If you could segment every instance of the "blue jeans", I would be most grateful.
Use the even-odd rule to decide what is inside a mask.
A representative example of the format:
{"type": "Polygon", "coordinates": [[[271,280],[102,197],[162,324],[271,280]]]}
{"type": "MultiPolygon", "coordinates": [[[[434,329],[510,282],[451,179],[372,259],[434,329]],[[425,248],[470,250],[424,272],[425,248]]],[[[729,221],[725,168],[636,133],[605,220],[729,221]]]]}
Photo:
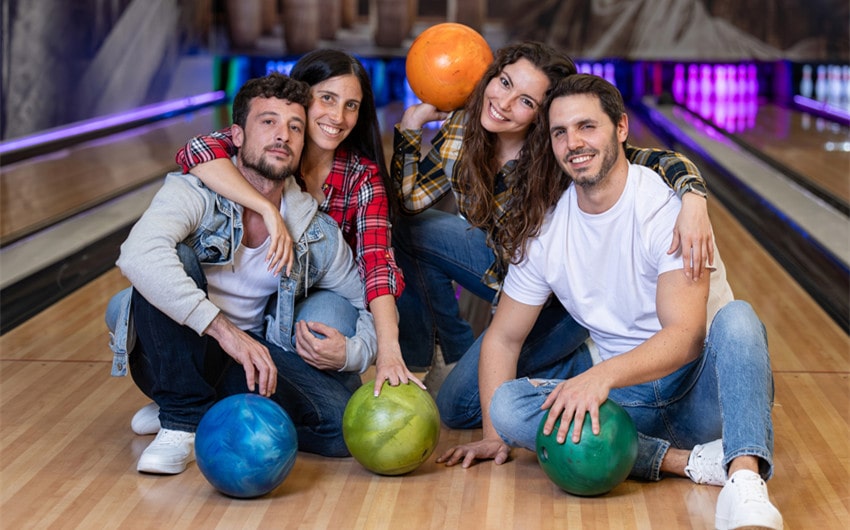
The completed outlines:
{"type": "MultiPolygon", "coordinates": [[[[194,432],[203,415],[216,401],[233,394],[249,392],[243,367],[224,352],[216,341],[176,322],[160,311],[134,290],[132,300],[134,321],[138,339],[129,357],[130,371],[137,386],[160,406],[160,421],[163,428],[194,432]]],[[[293,347],[285,349],[267,341],[259,333],[249,333],[253,338],[267,347],[278,370],[277,390],[271,397],[287,411],[296,426],[300,450],[330,456],[345,456],[349,455],[342,436],[342,415],[349,398],[361,383],[359,374],[318,370],[304,362],[293,347]]],[[[346,336],[353,336],[358,312],[343,298],[325,291],[316,291],[296,306],[296,320],[320,321],[337,329],[346,336]]],[[[206,292],[206,278],[197,257],[188,246],[180,244],[178,253],[188,275],[206,292]]]]}
{"type": "MultiPolygon", "coordinates": [[[[659,480],[661,463],[669,448],[691,449],[696,445],[723,437],[724,466],[739,456],[751,455],[759,458],[761,475],[767,480],[773,473],[773,430],[771,416],[773,401],[773,382],[765,329],[750,305],[741,301],[732,301],[719,311],[712,322],[701,357],[665,377],[648,383],[610,390],[609,398],[623,406],[635,422],[639,435],[638,457],[630,476],[638,479],[659,480]]],[[[510,381],[499,387],[491,403],[491,418],[498,433],[509,445],[534,451],[538,426],[546,412],[540,408],[546,397],[558,384],[560,380],[532,381],[526,378],[510,381]]]]}
{"type": "Polygon", "coordinates": [[[492,301],[497,292],[481,282],[482,276],[495,260],[494,252],[486,245],[486,234],[459,216],[432,208],[412,216],[399,216],[394,223],[392,239],[397,261],[405,276],[406,286],[397,303],[399,314],[399,341],[405,362],[411,369],[424,370],[431,365],[436,338],[439,342],[446,364],[458,361],[471,346],[475,338],[470,324],[461,317],[454,281],[483,300],[492,301]]]}
{"type": "MultiPolygon", "coordinates": [[[[547,379],[563,379],[589,369],[593,364],[588,348],[580,348],[589,334],[571,317],[557,300],[550,299],[549,303],[544,307],[523,345],[517,363],[517,376],[547,379]]],[[[439,390],[436,401],[443,423],[453,429],[469,429],[481,427],[482,422],[480,396],[478,382],[478,368],[481,346],[486,330],[461,359],[448,375],[439,390]]]]}

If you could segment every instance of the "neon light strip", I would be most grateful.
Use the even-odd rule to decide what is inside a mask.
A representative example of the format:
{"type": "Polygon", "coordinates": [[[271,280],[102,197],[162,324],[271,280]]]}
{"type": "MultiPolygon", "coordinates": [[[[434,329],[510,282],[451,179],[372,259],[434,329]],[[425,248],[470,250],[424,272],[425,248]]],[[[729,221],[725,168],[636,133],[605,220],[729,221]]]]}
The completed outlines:
{"type": "Polygon", "coordinates": [[[830,104],[805,97],[796,94],[793,99],[795,103],[799,104],[801,106],[823,113],[841,118],[845,120],[850,120],[850,113],[840,108],[830,104]]]}
{"type": "Polygon", "coordinates": [[[166,117],[170,114],[220,101],[225,98],[225,91],[222,90],[156,104],[140,107],[131,111],[115,114],[100,118],[77,122],[69,126],[52,129],[39,133],[0,143],[0,155],[7,153],[80,135],[117,126],[125,125],[134,122],[159,117],[166,117]]]}

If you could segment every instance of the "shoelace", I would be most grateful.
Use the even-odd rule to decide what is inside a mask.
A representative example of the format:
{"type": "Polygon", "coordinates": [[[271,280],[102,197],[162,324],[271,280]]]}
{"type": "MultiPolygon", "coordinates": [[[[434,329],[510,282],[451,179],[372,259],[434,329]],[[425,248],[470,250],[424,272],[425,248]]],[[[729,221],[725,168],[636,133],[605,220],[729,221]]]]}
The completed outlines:
{"type": "Polygon", "coordinates": [[[693,465],[689,462],[685,470],[689,477],[696,482],[701,483],[707,482],[723,484],[726,479],[725,473],[721,474],[722,468],[722,464],[719,465],[715,462],[711,462],[702,449],[693,458],[693,465]]]}
{"type": "Polygon", "coordinates": [[[178,445],[182,443],[188,433],[181,432],[172,430],[163,429],[158,436],[158,441],[163,444],[178,445]]]}
{"type": "Polygon", "coordinates": [[[759,477],[749,477],[745,478],[737,477],[732,481],[740,488],[745,503],[754,502],[762,503],[763,502],[769,502],[764,485],[764,481],[759,477]]]}

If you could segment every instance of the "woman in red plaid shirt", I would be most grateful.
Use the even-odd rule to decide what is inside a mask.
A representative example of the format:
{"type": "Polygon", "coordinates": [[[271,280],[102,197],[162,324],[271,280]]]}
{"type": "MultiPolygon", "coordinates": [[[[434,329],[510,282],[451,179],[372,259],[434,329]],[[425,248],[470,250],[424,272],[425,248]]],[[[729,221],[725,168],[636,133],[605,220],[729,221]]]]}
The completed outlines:
{"type": "MultiPolygon", "coordinates": [[[[312,100],[307,111],[307,134],[298,177],[304,189],[317,199],[320,210],[328,214],[339,224],[345,239],[352,248],[365,289],[367,302],[374,318],[378,341],[375,389],[376,396],[385,380],[394,385],[411,381],[425,388],[404,364],[398,340],[398,317],[395,301],[404,288],[403,275],[396,263],[390,243],[390,221],[393,196],[386,191],[390,189],[372,88],[367,72],[356,58],[342,51],[323,49],[305,54],[295,65],[290,75],[312,86],[312,100]]],[[[277,274],[285,267],[288,274],[293,258],[292,242],[276,206],[267,201],[241,177],[229,159],[235,152],[228,128],[208,135],[193,138],[177,155],[176,159],[186,173],[190,171],[216,192],[262,215],[273,243],[266,259],[277,274]]],[[[316,330],[328,338],[321,341],[299,340],[299,354],[311,365],[319,359],[344,356],[345,337],[335,330],[316,330]]]]}

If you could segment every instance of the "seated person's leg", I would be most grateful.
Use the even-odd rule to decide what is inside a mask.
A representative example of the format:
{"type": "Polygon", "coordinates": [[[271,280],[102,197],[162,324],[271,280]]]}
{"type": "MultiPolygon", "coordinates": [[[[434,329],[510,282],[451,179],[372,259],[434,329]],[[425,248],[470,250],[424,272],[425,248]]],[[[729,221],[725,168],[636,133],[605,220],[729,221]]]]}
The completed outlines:
{"type": "MultiPolygon", "coordinates": [[[[212,382],[217,379],[225,361],[226,355],[215,341],[205,336],[200,336],[193,330],[176,322],[153,306],[134,289],[132,303],[132,313],[137,336],[136,346],[129,356],[130,371],[134,381],[144,393],[159,405],[160,424],[163,428],[190,432],[194,432],[202,416],[214,403],[216,395],[212,382]]],[[[205,277],[195,254],[188,246],[179,244],[178,251],[187,273],[201,288],[206,289],[205,277]]]]}
{"type": "MultiPolygon", "coordinates": [[[[589,337],[587,331],[576,323],[558,302],[552,302],[544,308],[526,340],[520,353],[517,369],[517,378],[527,377],[542,379],[563,379],[586,370],[592,366],[590,354],[583,342],[589,337]]],[[[442,421],[451,428],[462,429],[481,427],[481,413],[478,380],[478,364],[483,333],[448,375],[436,398],[442,421]]]]}
{"type": "Polygon", "coordinates": [[[710,329],[707,341],[707,352],[713,354],[717,379],[716,383],[721,411],[724,453],[727,466],[737,456],[748,455],[759,457],[759,472],[764,479],[771,478],[773,471],[773,429],[771,415],[774,392],[773,380],[765,330],[763,325],[749,304],[742,301],[734,301],[723,307],[716,315],[710,329]]]}
{"type": "MultiPolygon", "coordinates": [[[[308,297],[296,305],[294,316],[294,322],[304,321],[311,322],[320,322],[335,329],[347,337],[355,336],[358,316],[358,310],[346,299],[333,292],[324,290],[316,290],[310,292],[308,297]]],[[[313,332],[317,337],[324,338],[321,334],[313,332]]],[[[292,346],[295,347],[295,335],[292,339],[292,346]]]]}
{"type": "Polygon", "coordinates": [[[541,407],[547,397],[561,381],[557,380],[531,380],[527,378],[521,378],[504,383],[496,391],[491,402],[490,413],[492,424],[501,438],[511,447],[519,447],[532,451],[536,451],[536,436],[539,425],[546,413],[541,407]]]}
{"type": "MultiPolygon", "coordinates": [[[[278,369],[277,392],[271,397],[285,409],[295,424],[299,443],[299,450],[328,456],[341,457],[350,455],[342,437],[342,415],[350,397],[362,384],[359,373],[320,370],[310,365],[296,353],[294,334],[291,349],[286,350],[269,342],[257,335],[251,335],[267,347],[278,369]]],[[[316,290],[310,293],[308,297],[295,307],[295,321],[320,322],[336,329],[345,336],[354,336],[358,312],[347,300],[332,292],[316,290]]],[[[228,370],[218,389],[222,396],[247,391],[243,370],[238,366],[228,370]]]]}
{"type": "Polygon", "coordinates": [[[481,345],[484,335],[483,333],[472,345],[450,372],[441,386],[435,400],[440,414],[441,421],[448,427],[454,429],[471,429],[480,427],[482,422],[478,378],[478,369],[481,345]]]}
{"type": "Polygon", "coordinates": [[[479,280],[494,261],[493,252],[487,247],[485,232],[471,227],[465,220],[456,215],[432,209],[413,216],[402,216],[394,223],[393,240],[397,260],[405,275],[406,287],[397,303],[400,317],[399,341],[405,361],[410,368],[423,369],[430,365],[434,349],[434,337],[439,339],[444,359],[447,364],[455,362],[467,351],[474,339],[471,327],[461,316],[454,281],[489,303],[496,293],[479,280]]]}
{"type": "MultiPolygon", "coordinates": [[[[213,339],[199,335],[193,330],[176,322],[160,311],[134,289],[132,301],[132,316],[137,336],[136,344],[129,356],[128,362],[133,379],[142,391],[154,400],[158,408],[160,429],[157,436],[141,455],[137,467],[140,472],[174,474],[182,472],[194,458],[194,433],[203,415],[215,403],[216,393],[213,385],[228,362],[234,364],[213,339]]],[[[206,291],[205,277],[195,254],[189,247],[181,244],[177,249],[185,270],[198,286],[206,291]]]]}

